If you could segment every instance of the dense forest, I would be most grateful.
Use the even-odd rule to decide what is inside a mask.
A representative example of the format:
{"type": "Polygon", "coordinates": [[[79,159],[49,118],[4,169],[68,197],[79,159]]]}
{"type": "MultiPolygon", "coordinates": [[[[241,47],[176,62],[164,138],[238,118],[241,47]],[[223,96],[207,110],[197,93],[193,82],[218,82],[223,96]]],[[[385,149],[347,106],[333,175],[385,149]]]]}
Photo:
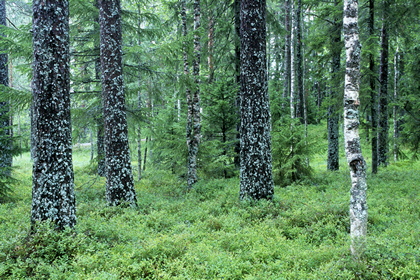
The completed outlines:
{"type": "Polygon", "coordinates": [[[0,0],[0,279],[420,279],[420,173],[420,93],[419,59],[420,1],[384,0],[282,0],[234,0],[228,1],[188,0],[21,0],[0,0]]]}

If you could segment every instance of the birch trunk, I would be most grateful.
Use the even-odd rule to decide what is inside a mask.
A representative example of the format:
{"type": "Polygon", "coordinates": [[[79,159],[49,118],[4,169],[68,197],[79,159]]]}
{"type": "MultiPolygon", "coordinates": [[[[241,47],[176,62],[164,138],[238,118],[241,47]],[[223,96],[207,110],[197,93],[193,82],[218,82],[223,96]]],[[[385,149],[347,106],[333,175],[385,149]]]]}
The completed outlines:
{"type": "Polygon", "coordinates": [[[127,203],[131,205],[136,205],[136,194],[134,188],[134,184],[128,142],[128,132],[125,108],[125,98],[123,88],[122,63],[122,52],[121,45],[122,41],[121,30],[121,13],[120,0],[99,0],[100,20],[100,47],[102,82],[103,108],[105,136],[104,141],[105,145],[106,185],[106,199],[111,206],[127,203]]]}
{"type": "Polygon", "coordinates": [[[291,31],[290,52],[290,115],[293,120],[296,116],[296,76],[295,65],[296,61],[295,56],[295,49],[296,19],[295,6],[293,2],[295,1],[291,0],[292,4],[291,5],[291,31]]]}
{"type": "Polygon", "coordinates": [[[241,145],[240,190],[240,199],[272,199],[274,192],[272,174],[271,138],[270,134],[271,126],[271,121],[269,99],[267,89],[266,38],[266,0],[242,0],[240,12],[241,24],[241,88],[240,99],[241,121],[240,132],[241,138],[240,147],[241,145]]]}
{"type": "Polygon", "coordinates": [[[45,220],[52,220],[60,230],[66,227],[73,227],[76,223],[76,213],[74,189],[74,180],[72,160],[72,148],[70,106],[69,38],[69,2],[65,0],[46,1],[42,0],[33,0],[33,52],[34,56],[32,88],[33,100],[33,113],[35,130],[35,147],[33,171],[32,205],[31,218],[32,223],[45,220]]]}
{"type": "MultiPolygon", "coordinates": [[[[6,100],[2,100],[0,103],[0,172],[2,175],[9,176],[11,175],[11,170],[13,158],[12,155],[12,147],[10,122],[9,113],[9,102],[6,100]]],[[[0,84],[5,86],[9,86],[8,57],[7,53],[0,53],[0,84]]],[[[0,3],[0,25],[6,26],[7,22],[6,19],[6,7],[5,0],[1,0],[0,3]]]]}
{"type": "Polygon", "coordinates": [[[350,201],[350,222],[351,250],[352,254],[355,259],[359,259],[363,254],[365,247],[365,242],[367,227],[367,213],[366,192],[367,188],[366,177],[366,164],[362,154],[359,133],[359,110],[360,102],[359,98],[360,76],[360,67],[361,47],[359,39],[358,18],[358,0],[344,0],[344,18],[343,22],[345,47],[346,51],[346,67],[344,97],[344,137],[347,159],[350,171],[351,180],[350,201]]]}

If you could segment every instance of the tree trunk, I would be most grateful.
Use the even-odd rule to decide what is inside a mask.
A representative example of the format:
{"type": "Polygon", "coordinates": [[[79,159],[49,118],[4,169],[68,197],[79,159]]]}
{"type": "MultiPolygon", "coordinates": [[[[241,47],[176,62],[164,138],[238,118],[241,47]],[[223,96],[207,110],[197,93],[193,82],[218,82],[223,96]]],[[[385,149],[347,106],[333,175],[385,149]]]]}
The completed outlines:
{"type": "MultiPolygon", "coordinates": [[[[12,147],[13,143],[11,139],[11,131],[9,113],[9,102],[6,100],[2,100],[0,103],[0,175],[10,176],[13,158],[12,153],[12,147]]],[[[0,84],[5,86],[9,86],[8,69],[8,55],[5,53],[0,53],[0,84]]],[[[5,0],[0,0],[0,25],[6,26],[6,7],[5,0]]]]}
{"type": "MultiPolygon", "coordinates": [[[[189,91],[189,95],[187,92],[187,104],[188,108],[187,131],[188,161],[187,187],[191,189],[198,180],[197,175],[197,160],[201,133],[200,99],[200,90],[199,86],[200,82],[200,61],[201,49],[199,32],[200,24],[200,0],[194,0],[194,48],[193,67],[194,87],[193,91],[189,91]]],[[[185,26],[186,24],[186,12],[184,12],[185,20],[185,26]]]]}
{"type": "MultiPolygon", "coordinates": [[[[375,72],[375,59],[374,55],[371,51],[369,54],[369,83],[371,114],[371,128],[372,138],[371,142],[372,158],[372,173],[375,174],[377,173],[378,163],[378,146],[377,129],[378,125],[377,106],[378,108],[377,99],[377,94],[375,90],[376,79],[374,74],[375,72]]],[[[369,0],[369,20],[368,24],[369,34],[369,40],[372,40],[375,34],[374,23],[374,13],[375,15],[374,6],[374,0],[369,0]]]]}
{"type": "Polygon", "coordinates": [[[290,55],[290,115],[292,119],[296,118],[296,73],[295,69],[296,63],[295,55],[296,31],[296,17],[294,1],[292,0],[291,1],[291,28],[290,55]]]}
{"type": "Polygon", "coordinates": [[[69,2],[65,0],[46,1],[42,0],[33,0],[33,42],[34,54],[32,87],[33,97],[33,112],[36,137],[33,173],[32,208],[31,219],[32,223],[44,220],[51,220],[56,224],[57,228],[72,227],[76,224],[74,185],[72,158],[72,142],[70,110],[69,34],[69,2]]]}
{"type": "Polygon", "coordinates": [[[383,14],[381,36],[381,55],[380,59],[379,80],[380,85],[379,94],[379,114],[378,137],[378,166],[387,166],[388,164],[389,141],[388,136],[389,127],[388,114],[388,71],[389,47],[388,24],[388,15],[387,17],[389,2],[386,0],[383,3],[383,14]]]}
{"type": "Polygon", "coordinates": [[[400,118],[399,109],[398,103],[399,95],[399,87],[401,76],[403,72],[403,62],[402,55],[397,48],[394,58],[394,96],[393,117],[393,148],[394,162],[398,161],[399,157],[399,146],[398,142],[400,127],[400,121],[399,116],[400,118]]]}
{"type": "Polygon", "coordinates": [[[106,187],[106,198],[109,204],[113,206],[123,203],[127,203],[131,205],[136,205],[136,201],[128,141],[128,132],[125,108],[125,98],[123,88],[122,63],[122,52],[121,45],[122,41],[121,30],[121,9],[119,0],[99,0],[100,14],[100,47],[102,82],[103,108],[104,120],[104,132],[106,176],[107,180],[106,187]]]}
{"type": "MultiPolygon", "coordinates": [[[[291,34],[292,30],[291,29],[291,5],[290,0],[286,0],[284,9],[285,11],[285,33],[286,31],[285,40],[285,48],[284,63],[284,81],[283,98],[283,102],[287,102],[286,101],[290,95],[291,83],[291,34]]],[[[284,104],[282,104],[282,109],[284,106],[284,104]]]]}
{"type": "Polygon", "coordinates": [[[346,53],[346,67],[344,97],[344,136],[347,160],[349,166],[351,179],[350,202],[350,235],[352,240],[351,247],[352,256],[356,259],[360,259],[364,252],[367,227],[367,213],[366,192],[367,188],[366,177],[366,164],[362,154],[359,133],[359,112],[360,102],[359,98],[360,78],[360,65],[361,47],[359,39],[358,18],[358,0],[344,0],[344,19],[343,24],[346,53]]]}
{"type": "Polygon", "coordinates": [[[266,40],[266,0],[242,0],[240,12],[241,22],[241,93],[240,97],[241,125],[240,129],[241,141],[240,199],[272,199],[274,193],[272,171],[271,138],[270,134],[271,126],[271,121],[269,101],[267,89],[266,40]]]}
{"type": "MultiPolygon", "coordinates": [[[[327,122],[328,132],[328,152],[327,169],[333,171],[339,170],[339,121],[337,101],[339,96],[338,89],[340,88],[341,80],[339,76],[341,56],[341,31],[342,21],[337,17],[335,17],[333,23],[331,33],[331,42],[332,60],[331,77],[330,104],[328,108],[328,118],[327,122]]],[[[339,6],[339,1],[335,1],[334,4],[337,9],[339,6]]]]}
{"type": "Polygon", "coordinates": [[[302,5],[302,1],[298,0],[296,12],[296,74],[297,94],[297,98],[296,115],[299,119],[301,124],[305,124],[306,121],[305,116],[306,115],[305,110],[304,82],[303,77],[304,73],[303,72],[303,61],[302,38],[302,26],[301,19],[302,5]]]}

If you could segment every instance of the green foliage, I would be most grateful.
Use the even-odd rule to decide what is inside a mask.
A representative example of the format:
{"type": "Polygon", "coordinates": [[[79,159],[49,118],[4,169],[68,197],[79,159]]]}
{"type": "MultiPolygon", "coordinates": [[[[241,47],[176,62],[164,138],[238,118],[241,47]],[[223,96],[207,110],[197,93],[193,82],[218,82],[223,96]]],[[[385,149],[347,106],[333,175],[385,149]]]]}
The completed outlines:
{"type": "Polygon", "coordinates": [[[317,170],[311,181],[276,189],[273,201],[239,201],[238,196],[239,183],[237,178],[225,179],[202,180],[189,192],[184,192],[184,182],[167,170],[147,170],[142,180],[137,183],[138,207],[105,207],[103,177],[92,183],[95,176],[84,172],[89,156],[89,150],[77,149],[74,156],[76,191],[78,206],[78,223],[75,230],[56,231],[46,223],[41,223],[34,234],[28,234],[30,202],[30,166],[27,155],[20,159],[16,159],[17,168],[16,173],[22,183],[17,192],[15,201],[0,204],[0,279],[7,279],[247,279],[359,279],[417,279],[420,272],[420,262],[418,251],[420,236],[418,231],[420,206],[417,184],[420,178],[418,172],[419,162],[405,161],[389,166],[387,172],[371,178],[369,185],[369,226],[368,245],[365,257],[357,262],[353,260],[349,252],[348,203],[350,181],[347,171],[331,172],[317,170]]]}
{"type": "Polygon", "coordinates": [[[311,138],[305,136],[305,127],[298,122],[300,121],[287,117],[283,117],[273,125],[272,139],[273,153],[273,164],[275,180],[275,183],[281,186],[285,186],[310,178],[312,170],[309,164],[309,158],[315,151],[316,142],[311,138]]]}

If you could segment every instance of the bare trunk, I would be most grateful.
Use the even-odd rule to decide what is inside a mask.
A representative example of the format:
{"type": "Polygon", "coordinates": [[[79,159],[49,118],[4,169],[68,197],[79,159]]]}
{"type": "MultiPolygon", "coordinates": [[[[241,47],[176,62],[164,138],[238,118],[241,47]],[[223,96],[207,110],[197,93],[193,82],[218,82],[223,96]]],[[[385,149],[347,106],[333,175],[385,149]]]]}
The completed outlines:
{"type": "Polygon", "coordinates": [[[241,93],[240,97],[241,123],[240,131],[241,139],[240,199],[272,199],[274,193],[272,171],[271,138],[270,134],[271,126],[271,120],[267,84],[266,45],[266,4],[265,0],[242,0],[240,12],[241,22],[241,93]]]}
{"type": "Polygon", "coordinates": [[[360,78],[360,67],[361,47],[359,39],[358,18],[358,0],[344,0],[344,18],[343,22],[346,53],[346,67],[344,97],[344,137],[347,160],[349,166],[351,179],[350,202],[350,235],[352,240],[351,249],[352,254],[355,259],[360,259],[364,252],[367,227],[367,210],[366,193],[367,189],[366,176],[366,164],[362,154],[359,132],[359,112],[360,102],[359,98],[360,78]]]}
{"type": "MultiPolygon", "coordinates": [[[[373,54],[369,52],[369,82],[371,114],[371,129],[372,137],[371,141],[372,157],[372,173],[375,174],[377,173],[378,165],[378,146],[377,129],[378,125],[377,106],[378,108],[377,99],[377,94],[375,89],[376,79],[373,73],[375,73],[375,59],[373,54]]],[[[369,20],[368,24],[369,30],[369,37],[371,41],[375,34],[374,25],[374,0],[369,0],[369,20]]]]}
{"type": "MultiPolygon", "coordinates": [[[[12,153],[12,147],[13,143],[11,139],[12,134],[11,127],[10,128],[11,123],[9,115],[9,104],[8,100],[1,100],[0,103],[0,175],[10,176],[13,158],[12,153]]],[[[5,53],[0,53],[0,84],[5,86],[9,86],[8,71],[8,55],[5,53]]],[[[0,0],[0,25],[6,26],[6,7],[5,0],[0,0]]]]}
{"type": "MultiPolygon", "coordinates": [[[[286,0],[284,9],[285,11],[285,33],[286,31],[285,40],[285,44],[284,67],[284,83],[283,98],[283,102],[286,102],[290,95],[291,83],[291,31],[292,33],[291,26],[291,5],[290,0],[286,0]]],[[[285,107],[283,103],[281,107],[285,107]]]]}
{"type": "Polygon", "coordinates": [[[292,17],[291,26],[291,32],[290,53],[290,115],[293,120],[296,116],[296,73],[295,66],[296,61],[295,57],[296,27],[296,19],[295,6],[293,2],[293,0],[290,1],[292,1],[291,10],[292,17]]]}
{"type": "Polygon", "coordinates": [[[380,59],[379,80],[380,85],[379,94],[379,108],[378,143],[378,166],[387,166],[388,164],[389,141],[388,136],[389,127],[388,114],[388,70],[389,48],[388,23],[387,13],[389,4],[387,0],[383,1],[383,6],[384,5],[381,35],[381,55],[380,59]]]}
{"type": "Polygon", "coordinates": [[[125,108],[125,98],[123,88],[122,63],[122,52],[121,45],[122,41],[121,28],[121,9],[119,0],[100,0],[99,5],[100,15],[101,41],[100,45],[102,82],[103,107],[105,135],[105,151],[106,173],[107,182],[106,189],[106,196],[108,203],[112,206],[118,205],[122,203],[127,203],[131,205],[136,205],[136,194],[134,189],[134,185],[128,141],[128,132],[125,108]]]}
{"type": "MultiPolygon", "coordinates": [[[[398,49],[398,47],[394,57],[394,104],[398,104],[399,94],[399,85],[402,72],[402,56],[398,49]]],[[[394,162],[398,161],[399,157],[399,146],[398,141],[400,128],[399,127],[400,123],[399,116],[399,109],[398,105],[394,105],[393,108],[393,148],[394,162]]]]}
{"type": "Polygon", "coordinates": [[[69,4],[67,0],[45,1],[33,0],[33,46],[34,54],[32,87],[33,99],[33,113],[35,129],[35,152],[33,172],[32,208],[31,219],[32,223],[45,220],[52,220],[60,230],[66,227],[73,227],[76,223],[76,214],[72,157],[72,144],[70,112],[70,82],[69,59],[69,4]]]}
{"type": "Polygon", "coordinates": [[[297,98],[296,115],[299,119],[301,124],[305,124],[305,106],[304,87],[304,83],[303,74],[304,76],[303,67],[303,60],[302,37],[302,25],[301,20],[302,4],[301,0],[297,0],[298,3],[296,11],[296,74],[297,94],[297,98]]]}

